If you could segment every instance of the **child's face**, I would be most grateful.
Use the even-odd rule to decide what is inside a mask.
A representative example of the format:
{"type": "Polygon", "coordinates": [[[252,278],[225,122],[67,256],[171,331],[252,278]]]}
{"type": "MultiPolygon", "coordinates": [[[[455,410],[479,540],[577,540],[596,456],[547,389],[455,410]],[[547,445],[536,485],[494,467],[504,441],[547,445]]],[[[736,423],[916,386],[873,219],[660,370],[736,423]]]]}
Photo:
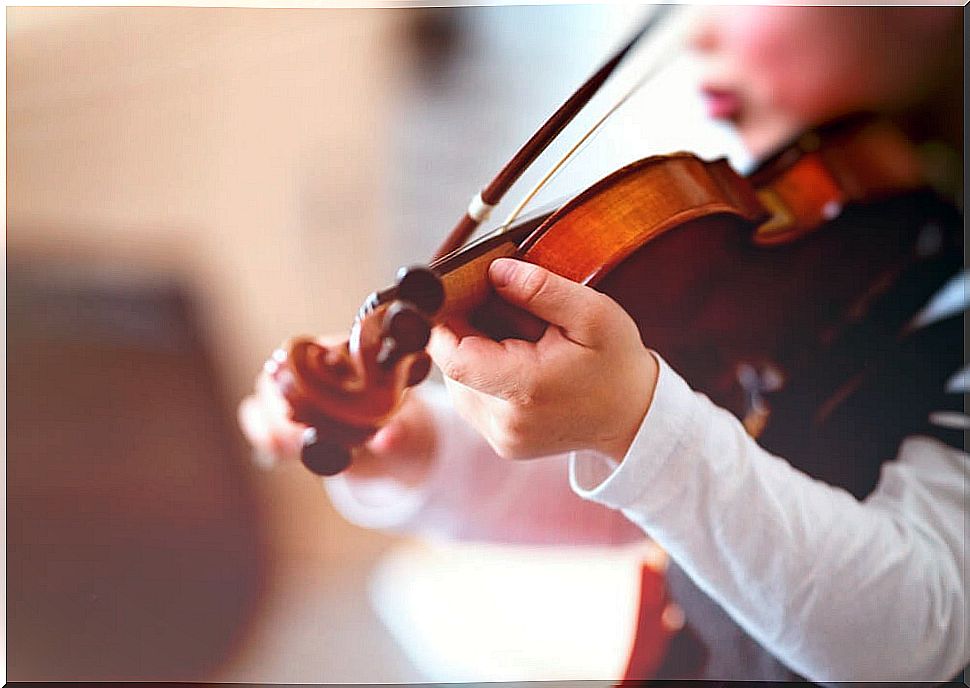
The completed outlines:
{"type": "Polygon", "coordinates": [[[692,46],[704,60],[702,87],[711,116],[733,122],[750,150],[756,155],[763,154],[806,127],[858,110],[885,111],[907,106],[926,94],[952,45],[953,8],[782,7],[748,6],[710,8],[693,35],[692,46]]]}

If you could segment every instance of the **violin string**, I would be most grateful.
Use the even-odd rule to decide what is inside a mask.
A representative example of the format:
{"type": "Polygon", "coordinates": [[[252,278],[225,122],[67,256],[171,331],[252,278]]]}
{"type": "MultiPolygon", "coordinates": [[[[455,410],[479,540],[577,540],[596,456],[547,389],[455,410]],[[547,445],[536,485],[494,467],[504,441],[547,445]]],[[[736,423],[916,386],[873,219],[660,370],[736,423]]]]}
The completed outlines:
{"type": "Polygon", "coordinates": [[[577,89],[530,138],[505,165],[495,178],[472,199],[465,213],[436,251],[435,257],[442,257],[464,244],[522,175],[590,101],[644,36],[656,29],[670,12],[670,5],[654,6],[652,13],[625,45],[621,48],[577,89]]]}
{"type": "Polygon", "coordinates": [[[633,94],[637,90],[654,74],[652,72],[640,80],[605,112],[566,152],[540,179],[512,210],[501,226],[502,231],[507,230],[525,208],[544,187],[570,162],[576,157],[577,153],[585,147],[600,130],[602,126],[633,94]]]}
{"type": "Polygon", "coordinates": [[[589,143],[605,122],[648,82],[658,75],[662,69],[670,64],[677,53],[676,48],[682,43],[692,22],[693,14],[682,10],[679,17],[668,23],[670,27],[666,42],[659,40],[653,44],[653,53],[661,53],[656,57],[652,57],[644,72],[594,124],[588,129],[540,179],[513,209],[506,219],[491,234],[499,234],[508,230],[526,207],[535,197],[589,143]]]}
{"type": "MultiPolygon", "coordinates": [[[[548,178],[544,183],[543,188],[547,188],[559,177],[561,173],[568,169],[572,163],[581,158],[584,151],[592,145],[603,132],[605,128],[601,127],[590,135],[585,141],[580,141],[578,146],[568,159],[563,162],[557,169],[548,171],[548,178]]],[[[534,197],[541,193],[542,189],[535,189],[534,197]]],[[[513,221],[517,219],[512,217],[513,221]]]]}

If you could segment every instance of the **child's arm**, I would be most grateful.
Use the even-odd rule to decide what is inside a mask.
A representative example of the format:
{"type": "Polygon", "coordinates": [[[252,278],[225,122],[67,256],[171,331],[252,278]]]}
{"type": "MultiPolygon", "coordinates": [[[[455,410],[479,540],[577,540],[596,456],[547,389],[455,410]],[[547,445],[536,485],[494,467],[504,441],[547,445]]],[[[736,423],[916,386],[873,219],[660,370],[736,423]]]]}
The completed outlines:
{"type": "MultiPolygon", "coordinates": [[[[619,512],[578,497],[569,486],[567,455],[550,456],[531,462],[508,462],[499,457],[476,431],[456,414],[443,386],[428,383],[413,390],[409,404],[420,404],[428,416],[436,442],[427,473],[420,483],[405,484],[388,472],[364,480],[352,470],[323,481],[336,508],[349,520],[361,526],[455,539],[530,544],[615,544],[643,539],[643,533],[619,512]]],[[[401,455],[396,460],[405,461],[409,458],[401,455]]]]}
{"type": "Polygon", "coordinates": [[[683,569],[745,629],[791,668],[813,680],[947,680],[968,663],[967,594],[964,576],[964,492],[970,478],[967,455],[930,439],[913,438],[904,443],[898,461],[887,465],[876,493],[861,503],[842,490],[814,480],[758,447],[734,417],[694,391],[664,364],[660,373],[643,364],[644,356],[658,362],[640,343],[633,322],[617,314],[618,307],[594,292],[537,267],[512,261],[495,261],[492,280],[501,296],[553,324],[539,342],[495,342],[446,330],[437,334],[430,352],[445,373],[457,378],[455,402],[501,455],[518,458],[567,449],[580,450],[572,465],[574,488],[583,496],[622,511],[670,553],[683,569]]]}
{"type": "Polygon", "coordinates": [[[580,451],[571,461],[571,481],[580,495],[620,510],[661,544],[690,576],[748,632],[787,665],[813,681],[887,680],[949,680],[970,661],[964,543],[966,486],[970,483],[970,456],[930,438],[915,437],[905,440],[895,461],[886,464],[876,491],[861,503],[847,492],[810,478],[759,447],[734,417],[694,391],[663,363],[654,404],[630,450],[619,466],[603,457],[580,451]]]}
{"type": "MultiPolygon", "coordinates": [[[[323,481],[336,508],[349,520],[361,526],[428,535],[511,543],[613,544],[644,539],[641,531],[618,512],[578,497],[570,488],[565,454],[523,464],[503,461],[471,426],[457,415],[441,385],[426,384],[409,391],[397,415],[363,447],[356,451],[352,466],[342,474],[323,481]]],[[[239,409],[240,426],[258,454],[268,462],[295,460],[300,451],[303,429],[287,420],[288,406],[267,376],[261,375],[254,394],[244,400],[239,409]]]]}

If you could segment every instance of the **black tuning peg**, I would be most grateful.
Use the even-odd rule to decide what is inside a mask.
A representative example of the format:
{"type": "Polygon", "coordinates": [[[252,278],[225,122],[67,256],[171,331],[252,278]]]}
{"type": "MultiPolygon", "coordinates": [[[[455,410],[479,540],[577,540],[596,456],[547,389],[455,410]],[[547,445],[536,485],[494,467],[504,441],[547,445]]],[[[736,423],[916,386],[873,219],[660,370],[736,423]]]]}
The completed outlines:
{"type": "Polygon", "coordinates": [[[382,365],[390,365],[405,355],[421,351],[427,344],[430,338],[431,326],[426,316],[410,303],[402,301],[394,301],[387,309],[382,322],[382,346],[376,358],[377,362],[382,365]]]}
{"type": "Polygon", "coordinates": [[[318,440],[316,429],[311,427],[307,429],[303,439],[303,446],[301,450],[301,462],[312,472],[321,476],[333,476],[343,471],[351,464],[352,458],[350,450],[340,445],[318,440]]]}
{"type": "Polygon", "coordinates": [[[433,271],[428,268],[420,266],[401,267],[397,274],[396,298],[413,305],[427,317],[433,317],[444,303],[445,296],[443,284],[439,276],[433,271]]]}

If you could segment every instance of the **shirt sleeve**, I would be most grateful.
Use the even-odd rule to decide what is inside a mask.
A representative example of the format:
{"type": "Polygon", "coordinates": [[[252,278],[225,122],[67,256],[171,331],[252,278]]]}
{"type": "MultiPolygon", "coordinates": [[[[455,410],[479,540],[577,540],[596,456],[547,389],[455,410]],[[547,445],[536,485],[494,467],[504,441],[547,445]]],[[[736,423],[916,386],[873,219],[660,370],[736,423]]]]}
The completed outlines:
{"type": "Polygon", "coordinates": [[[365,488],[343,475],[323,479],[333,505],[347,520],[363,527],[381,529],[439,539],[455,539],[514,544],[613,545],[645,540],[643,532],[618,512],[596,503],[581,499],[569,488],[567,455],[515,462],[498,457],[487,443],[453,408],[444,387],[436,384],[426,384],[414,390],[431,411],[436,435],[436,450],[429,477],[418,487],[407,487],[391,479],[365,488]]]}
{"type": "Polygon", "coordinates": [[[862,503],[845,491],[813,479],[761,448],[745,431],[735,417],[695,392],[662,360],[655,398],[629,451],[619,465],[591,452],[576,452],[570,458],[570,481],[578,495],[621,511],[665,548],[698,586],[722,606],[742,628],[796,672],[814,681],[901,680],[948,680],[970,662],[964,540],[970,457],[930,437],[907,437],[895,460],[884,465],[876,490],[862,503]]]}

